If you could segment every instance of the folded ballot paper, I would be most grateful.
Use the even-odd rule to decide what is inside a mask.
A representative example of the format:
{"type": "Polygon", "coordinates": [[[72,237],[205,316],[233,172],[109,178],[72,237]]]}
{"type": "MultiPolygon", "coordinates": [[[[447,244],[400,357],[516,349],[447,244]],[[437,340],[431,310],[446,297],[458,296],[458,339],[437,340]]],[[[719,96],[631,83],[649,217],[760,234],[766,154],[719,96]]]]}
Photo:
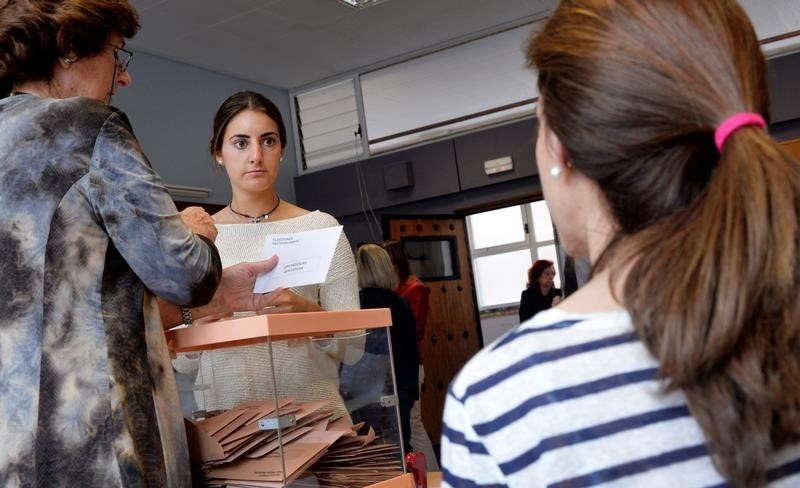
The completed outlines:
{"type": "Polygon", "coordinates": [[[263,260],[277,254],[279,260],[277,266],[270,272],[258,277],[254,289],[254,293],[265,293],[280,288],[287,288],[324,283],[342,230],[342,226],[325,228],[288,234],[276,234],[270,235],[266,238],[261,255],[263,260]]]}
{"type": "Polygon", "coordinates": [[[340,488],[360,488],[392,478],[403,473],[399,446],[389,443],[382,443],[372,428],[361,424],[353,426],[344,417],[333,421],[333,411],[326,401],[310,402],[297,402],[289,398],[281,398],[277,402],[270,400],[245,403],[208,419],[196,421],[185,420],[191,458],[200,477],[197,481],[205,486],[280,488],[293,481],[291,487],[340,488]],[[292,415],[292,424],[282,428],[280,436],[273,430],[261,430],[261,419],[276,417],[276,402],[279,416],[292,415]],[[358,430],[367,430],[364,434],[358,435],[358,430]]]}

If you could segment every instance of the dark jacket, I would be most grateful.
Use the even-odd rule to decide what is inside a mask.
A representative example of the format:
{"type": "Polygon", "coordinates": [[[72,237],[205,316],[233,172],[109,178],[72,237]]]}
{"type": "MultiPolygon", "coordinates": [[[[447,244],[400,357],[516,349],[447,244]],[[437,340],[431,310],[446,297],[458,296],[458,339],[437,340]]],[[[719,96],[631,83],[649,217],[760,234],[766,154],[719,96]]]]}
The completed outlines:
{"type": "Polygon", "coordinates": [[[534,316],[538,312],[551,308],[554,297],[561,295],[561,290],[556,288],[552,287],[547,295],[542,295],[541,291],[538,285],[534,285],[524,290],[521,295],[519,313],[520,323],[534,316]]]}
{"type": "MultiPolygon", "coordinates": [[[[392,323],[390,330],[392,346],[393,361],[398,392],[402,391],[413,392],[413,398],[418,399],[418,365],[414,318],[409,302],[390,290],[375,288],[367,288],[360,291],[361,309],[387,308],[391,309],[392,323]]],[[[388,352],[379,349],[385,348],[385,335],[383,329],[373,330],[366,340],[365,352],[382,353],[388,352]]]]}

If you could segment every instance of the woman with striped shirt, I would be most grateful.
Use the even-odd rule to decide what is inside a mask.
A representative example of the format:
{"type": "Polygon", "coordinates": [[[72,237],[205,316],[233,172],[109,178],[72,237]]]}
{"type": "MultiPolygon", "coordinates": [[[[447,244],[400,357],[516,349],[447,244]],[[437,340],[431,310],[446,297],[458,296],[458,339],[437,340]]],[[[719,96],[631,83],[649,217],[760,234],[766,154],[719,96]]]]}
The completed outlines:
{"type": "Polygon", "coordinates": [[[576,487],[581,486],[800,486],[800,317],[798,249],[800,242],[800,167],[767,135],[764,118],[769,110],[765,61],[746,13],[734,0],[562,0],[547,23],[531,40],[527,50],[529,64],[539,72],[538,134],[536,156],[543,189],[564,246],[569,255],[590,257],[594,275],[587,284],[556,307],[541,313],[483,350],[467,364],[451,386],[446,404],[442,454],[444,486],[576,487]]]}

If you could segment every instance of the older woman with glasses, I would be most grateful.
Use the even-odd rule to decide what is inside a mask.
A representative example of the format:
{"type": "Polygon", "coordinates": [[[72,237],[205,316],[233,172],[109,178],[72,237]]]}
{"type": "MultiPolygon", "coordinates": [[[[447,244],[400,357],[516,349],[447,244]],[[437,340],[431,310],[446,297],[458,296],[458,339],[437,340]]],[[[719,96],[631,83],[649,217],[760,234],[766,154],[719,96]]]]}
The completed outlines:
{"type": "Polygon", "coordinates": [[[191,482],[183,425],[161,324],[180,323],[181,317],[266,307],[273,298],[250,293],[257,273],[269,271],[276,260],[237,266],[222,273],[219,256],[212,242],[217,232],[209,215],[196,207],[179,214],[162,183],[145,157],[124,114],[108,106],[115,91],[132,83],[127,69],[132,55],[123,45],[139,28],[136,11],[125,1],[105,0],[0,1],[0,98],[0,154],[0,277],[0,462],[0,486],[188,486],[191,482]],[[146,290],[185,308],[164,304],[160,309],[146,290]]]}

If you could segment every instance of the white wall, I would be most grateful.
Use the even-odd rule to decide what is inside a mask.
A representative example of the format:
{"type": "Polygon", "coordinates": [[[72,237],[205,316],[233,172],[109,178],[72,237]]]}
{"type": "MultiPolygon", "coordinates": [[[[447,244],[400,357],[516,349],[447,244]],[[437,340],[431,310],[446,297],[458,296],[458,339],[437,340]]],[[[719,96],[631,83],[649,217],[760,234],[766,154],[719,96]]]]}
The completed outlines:
{"type": "Polygon", "coordinates": [[[130,69],[134,84],[116,93],[113,104],[124,111],[130,119],[136,134],[153,166],[167,184],[212,188],[212,194],[202,202],[225,205],[230,202],[231,194],[225,171],[215,167],[207,149],[211,136],[213,116],[220,104],[234,92],[247,89],[259,92],[271,99],[280,108],[287,126],[287,146],[277,186],[278,194],[284,199],[294,202],[293,178],[297,173],[291,128],[288,92],[142,53],[136,51],[130,69]]]}

